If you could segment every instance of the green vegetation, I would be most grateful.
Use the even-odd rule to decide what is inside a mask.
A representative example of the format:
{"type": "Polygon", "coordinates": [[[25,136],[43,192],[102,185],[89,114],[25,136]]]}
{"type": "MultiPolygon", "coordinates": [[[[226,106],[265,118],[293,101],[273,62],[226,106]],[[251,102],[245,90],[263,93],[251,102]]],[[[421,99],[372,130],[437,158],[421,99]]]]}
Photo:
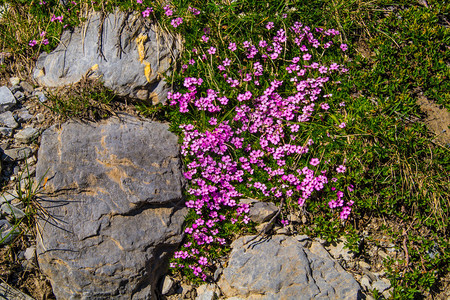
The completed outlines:
{"type": "MultiPolygon", "coordinates": [[[[299,122],[298,140],[306,141],[311,137],[316,143],[302,160],[286,158],[286,166],[302,167],[313,158],[329,162],[329,166],[337,167],[345,161],[346,170],[333,187],[345,192],[346,200],[354,200],[349,219],[339,218],[339,211],[329,209],[331,191],[326,189],[315,194],[301,207],[295,200],[286,198],[278,222],[295,213],[306,220],[294,226],[296,231],[324,238],[331,243],[344,236],[349,246],[361,258],[371,261],[364,244],[379,244],[377,237],[384,236],[405,254],[402,260],[385,259],[384,266],[394,289],[392,297],[396,299],[430,298],[443,290],[443,278],[449,274],[450,256],[449,252],[450,162],[449,144],[438,143],[425,124],[418,121],[425,116],[416,102],[419,94],[450,110],[449,66],[450,62],[450,4],[445,1],[417,1],[362,0],[302,1],[258,1],[254,0],[220,1],[190,1],[176,0],[172,2],[173,16],[167,17],[161,4],[145,0],[141,4],[134,1],[80,1],[75,4],[68,4],[69,12],[52,1],[43,6],[34,0],[8,1],[9,8],[0,24],[0,48],[11,55],[1,67],[6,71],[22,61],[33,61],[40,51],[49,51],[56,46],[64,25],[57,21],[51,21],[51,16],[63,16],[64,23],[70,27],[82,22],[90,9],[110,11],[118,6],[122,9],[143,12],[148,6],[155,10],[148,17],[149,21],[159,22],[164,28],[182,35],[185,49],[173,77],[168,78],[176,92],[185,93],[184,81],[186,77],[204,78],[197,94],[205,97],[209,88],[233,100],[216,113],[195,109],[191,102],[188,113],[180,113],[178,106],[148,106],[139,103],[138,109],[142,114],[171,122],[171,129],[183,138],[182,124],[191,124],[201,132],[217,128],[209,121],[213,117],[220,122],[233,119],[236,113],[238,89],[230,88],[217,68],[221,60],[229,58],[234,62],[229,75],[239,79],[239,70],[252,70],[252,61],[244,56],[243,41],[251,41],[255,45],[262,39],[268,39],[280,28],[287,30],[297,21],[312,28],[337,29],[341,34],[333,38],[334,46],[323,52],[313,49],[313,61],[328,66],[335,61],[349,70],[330,79],[341,84],[325,84],[323,94],[332,94],[328,101],[331,109],[314,114],[309,122],[299,122]],[[238,52],[231,52],[228,48],[230,42],[238,43],[238,52]],[[171,22],[180,16],[184,22],[175,28],[171,22]],[[268,22],[274,22],[274,32],[268,32],[265,27],[268,22]],[[201,9],[200,15],[193,14],[189,7],[201,9]],[[348,44],[348,51],[340,51],[339,44],[348,44]],[[211,46],[216,49],[215,55],[206,52],[211,46]],[[350,185],[354,186],[354,192],[346,192],[350,185]],[[337,127],[342,122],[346,123],[345,129],[337,127]],[[369,225],[374,229],[370,233],[366,229],[369,225]],[[34,39],[38,44],[29,46],[34,39]],[[201,39],[205,34],[207,42],[201,39]]],[[[66,116],[86,116],[86,106],[91,106],[90,94],[102,110],[87,115],[95,118],[109,114],[107,106],[115,97],[108,92],[85,93],[90,89],[80,89],[81,99],[50,97],[54,109],[66,116]]],[[[290,77],[285,68],[296,55],[301,57],[302,52],[287,41],[279,60],[268,60],[264,67],[268,78],[258,87],[250,83],[242,89],[260,95],[275,78],[288,82],[290,77]]],[[[237,232],[255,232],[254,228],[241,222],[244,218],[231,211],[225,213],[227,220],[237,217],[238,223],[222,222],[218,237],[230,242],[237,232]]],[[[226,254],[228,248],[212,243],[198,250],[212,262],[226,254]]],[[[247,185],[248,177],[235,189],[246,196],[254,195],[261,200],[282,201],[265,196],[247,185]]],[[[262,168],[251,177],[253,181],[267,182],[269,176],[262,168]]],[[[244,134],[245,141],[256,147],[258,140],[255,134],[244,134]]],[[[187,228],[191,228],[199,216],[192,210],[187,220],[187,228]]],[[[226,153],[237,159],[246,153],[241,148],[226,153]]],[[[284,98],[294,92],[284,85],[279,92],[284,98]]],[[[193,162],[192,157],[186,156],[186,165],[193,162]]],[[[192,195],[187,195],[187,200],[196,200],[192,195]]],[[[182,264],[182,258],[173,261],[182,264]]]]}

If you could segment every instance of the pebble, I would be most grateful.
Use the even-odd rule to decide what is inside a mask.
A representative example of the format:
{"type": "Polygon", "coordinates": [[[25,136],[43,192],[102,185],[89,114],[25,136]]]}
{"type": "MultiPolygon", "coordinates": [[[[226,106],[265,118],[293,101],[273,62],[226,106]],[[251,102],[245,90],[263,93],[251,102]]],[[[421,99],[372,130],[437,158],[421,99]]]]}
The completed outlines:
{"type": "Polygon", "coordinates": [[[17,219],[22,219],[24,216],[25,218],[25,213],[20,209],[8,203],[3,203],[0,208],[2,212],[17,219]]]}
{"type": "Polygon", "coordinates": [[[0,113],[8,110],[15,106],[17,102],[14,96],[8,88],[9,87],[3,86],[1,87],[0,88],[0,113]]]}
{"type": "Polygon", "coordinates": [[[363,289],[367,290],[371,290],[372,288],[371,284],[371,280],[365,275],[361,278],[360,283],[360,284],[363,288],[363,289]]]}
{"type": "Polygon", "coordinates": [[[34,93],[36,94],[35,95],[41,103],[45,103],[48,99],[47,98],[43,92],[38,91],[34,93]]]}
{"type": "Polygon", "coordinates": [[[19,84],[20,82],[20,78],[16,77],[11,77],[9,80],[11,84],[12,85],[14,86],[19,84]]]}
{"type": "Polygon", "coordinates": [[[13,129],[12,128],[4,127],[0,127],[0,136],[2,136],[11,137],[13,133],[13,129]]]}
{"type": "Polygon", "coordinates": [[[33,152],[31,148],[29,147],[23,147],[19,148],[15,148],[6,150],[4,150],[4,154],[5,158],[1,157],[5,161],[9,160],[9,161],[13,160],[12,161],[22,160],[27,158],[30,157],[33,152]]]}
{"type": "Polygon", "coordinates": [[[38,123],[41,123],[45,121],[45,117],[42,113],[38,113],[36,116],[36,121],[37,119],[38,123]]]}
{"type": "Polygon", "coordinates": [[[32,165],[36,164],[37,160],[35,156],[32,156],[28,158],[26,162],[28,166],[32,166],[32,165]]]}
{"type": "Polygon", "coordinates": [[[20,86],[21,86],[23,90],[31,94],[34,90],[33,86],[29,83],[25,81],[21,81],[23,82],[20,82],[20,86]]]}
{"type": "Polygon", "coordinates": [[[199,300],[214,300],[215,298],[215,292],[216,288],[215,285],[211,284],[203,284],[197,288],[197,294],[198,296],[194,299],[199,300]]]}
{"type": "Polygon", "coordinates": [[[18,142],[25,143],[27,144],[36,139],[39,134],[39,130],[36,129],[32,127],[27,127],[15,134],[14,137],[18,142]]]}
{"type": "Polygon", "coordinates": [[[391,287],[391,286],[390,282],[386,279],[381,279],[372,283],[372,288],[377,290],[379,293],[383,293],[383,292],[391,287]]]}
{"type": "Polygon", "coordinates": [[[28,111],[28,110],[24,108],[25,109],[21,109],[15,112],[17,112],[17,121],[23,123],[21,122],[26,122],[32,119],[33,117],[28,111]]]}
{"type": "Polygon", "coordinates": [[[171,290],[173,286],[174,282],[170,277],[166,275],[163,280],[162,285],[162,295],[168,295],[171,290]]]}
{"type": "Polygon", "coordinates": [[[5,112],[0,114],[0,123],[4,125],[9,128],[17,128],[19,125],[16,121],[11,111],[7,111],[5,112]]]}
{"type": "Polygon", "coordinates": [[[16,198],[17,198],[17,192],[12,190],[10,190],[3,192],[3,193],[0,197],[0,205],[7,202],[10,203],[16,198]]]}
{"type": "Polygon", "coordinates": [[[14,227],[6,220],[0,220],[0,241],[4,241],[0,244],[9,244],[19,233],[19,231],[18,230],[14,230],[14,227]]]}
{"type": "Polygon", "coordinates": [[[24,255],[25,259],[30,260],[34,260],[36,257],[36,247],[34,246],[30,246],[32,247],[27,248],[24,253],[24,255]]]}
{"type": "Polygon", "coordinates": [[[20,91],[16,91],[14,94],[14,98],[15,97],[17,101],[23,101],[21,100],[25,99],[25,95],[24,93],[20,91]]]}
{"type": "Polygon", "coordinates": [[[365,270],[370,270],[371,268],[371,266],[367,263],[363,261],[359,261],[359,267],[362,268],[367,269],[365,270]]]}

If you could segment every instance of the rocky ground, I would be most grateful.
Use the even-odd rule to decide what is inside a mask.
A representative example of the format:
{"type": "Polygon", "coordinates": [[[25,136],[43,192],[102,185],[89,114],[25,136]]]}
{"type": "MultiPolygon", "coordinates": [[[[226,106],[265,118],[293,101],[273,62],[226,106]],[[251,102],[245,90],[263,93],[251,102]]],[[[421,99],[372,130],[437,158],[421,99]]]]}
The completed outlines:
{"type": "MultiPolygon", "coordinates": [[[[45,129],[54,124],[61,124],[65,119],[55,113],[49,108],[50,104],[42,87],[35,87],[28,81],[24,81],[12,76],[0,89],[0,102],[1,170],[2,181],[4,193],[0,200],[1,204],[1,231],[3,246],[0,250],[0,276],[4,283],[26,293],[35,299],[54,299],[51,287],[45,276],[41,273],[37,264],[35,251],[36,247],[35,238],[37,233],[34,227],[28,227],[33,222],[26,217],[29,213],[20,198],[25,198],[17,194],[21,188],[26,196],[26,188],[34,183],[35,167],[40,141],[40,136],[45,129]],[[18,228],[14,228],[14,221],[23,217],[23,222],[18,228]]],[[[390,241],[388,236],[380,235],[379,227],[383,225],[396,227],[385,220],[371,219],[363,221],[365,239],[363,255],[358,256],[344,248],[345,240],[331,246],[322,240],[315,240],[326,248],[334,259],[358,281],[367,300],[372,298],[372,291],[377,290],[379,295],[389,298],[392,291],[391,285],[386,276],[383,259],[407,259],[407,248],[397,248],[390,241]]],[[[222,293],[214,283],[194,288],[181,277],[168,275],[161,280],[161,298],[172,299],[212,299],[214,293],[221,295],[222,293]]],[[[448,111],[442,110],[426,101],[422,101],[428,116],[427,122],[448,122],[448,111]]],[[[296,235],[296,225],[302,224],[302,220],[292,214],[290,218],[292,226],[284,228],[275,227],[270,231],[278,236],[296,235]]],[[[261,216],[265,214],[267,218],[258,222],[265,223],[275,212],[276,207],[268,207],[253,214],[261,216]]],[[[132,105],[118,105],[115,109],[138,115],[132,105]]],[[[448,133],[439,125],[429,127],[440,131],[440,140],[448,133]]],[[[443,289],[441,300],[450,297],[450,290],[443,289]]],[[[218,276],[228,261],[224,260],[218,267],[218,276]]]]}

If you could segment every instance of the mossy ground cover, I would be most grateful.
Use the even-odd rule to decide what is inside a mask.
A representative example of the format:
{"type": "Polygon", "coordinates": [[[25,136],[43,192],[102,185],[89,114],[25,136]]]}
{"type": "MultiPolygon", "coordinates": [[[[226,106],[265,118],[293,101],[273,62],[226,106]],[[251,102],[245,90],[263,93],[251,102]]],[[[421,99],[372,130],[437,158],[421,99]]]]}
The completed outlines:
{"type": "MultiPolygon", "coordinates": [[[[197,130],[194,140],[203,134],[215,137],[229,128],[235,133],[220,144],[210,145],[211,153],[201,153],[219,164],[225,156],[231,161],[215,174],[224,177],[229,172],[235,173],[245,165],[244,157],[255,157],[255,165],[239,178],[233,176],[233,192],[240,197],[255,197],[260,200],[276,202],[281,208],[277,224],[288,225],[288,215],[298,215],[303,222],[290,222],[294,230],[323,238],[331,243],[345,236],[349,247],[361,258],[371,262],[364,245],[380,243],[380,235],[405,254],[402,260],[384,260],[384,267],[394,288],[392,298],[432,298],[448,288],[449,260],[448,218],[449,214],[449,143],[438,141],[421,120],[425,117],[417,103],[418,95],[426,97],[444,109],[449,109],[449,13],[450,5],[444,1],[311,1],[189,1],[173,1],[171,5],[148,1],[78,1],[60,7],[56,1],[24,1],[8,1],[7,17],[0,22],[0,43],[4,57],[1,73],[6,75],[21,72],[20,66],[32,63],[40,51],[49,51],[56,46],[62,29],[81,23],[91,9],[107,11],[116,8],[137,11],[151,22],[158,22],[164,29],[183,36],[184,50],[172,77],[167,78],[178,95],[169,100],[178,105],[158,106],[136,105],[143,115],[170,122],[172,130],[178,134],[186,150],[185,161],[187,166],[203,163],[194,159],[200,153],[192,152],[193,143],[186,142],[186,136],[197,130]],[[269,113],[261,104],[265,91],[277,84],[269,96],[280,101],[298,93],[302,75],[294,76],[287,70],[314,63],[318,63],[318,68],[305,68],[305,79],[329,76],[319,66],[329,67],[334,63],[340,66],[338,72],[329,72],[330,80],[319,87],[318,99],[310,98],[311,92],[293,113],[306,115],[301,109],[308,105],[311,113],[305,120],[283,119],[272,111],[271,121],[253,131],[246,131],[236,118],[238,112],[248,110],[250,114],[269,113]],[[308,166],[317,179],[320,171],[326,171],[329,182],[306,197],[299,192],[277,184],[275,180],[294,180],[290,173],[308,166]],[[284,159],[257,155],[271,151],[260,141],[268,135],[267,129],[280,119],[279,127],[285,134],[279,144],[308,148],[308,153],[285,153],[284,159]],[[308,27],[320,45],[306,44],[307,51],[301,50],[302,42],[296,44],[292,28],[297,21],[308,27]],[[258,42],[262,40],[277,48],[272,42],[280,43],[279,55],[258,42]],[[260,62],[263,72],[256,81],[255,62],[260,62]],[[282,168],[286,179],[268,173],[282,168]],[[351,207],[351,214],[342,218],[343,207],[351,207]],[[339,35],[323,34],[330,29],[339,30],[339,35]],[[274,189],[272,194],[265,191],[261,184],[274,189]],[[202,79],[201,83],[191,80],[186,84],[186,78],[202,79]],[[346,204],[329,203],[342,198],[346,204]],[[181,112],[179,104],[184,104],[187,111],[181,112]],[[245,82],[247,72],[253,77],[245,82]],[[278,32],[283,29],[287,40],[278,32]]],[[[214,261],[226,255],[228,245],[237,234],[257,232],[245,218],[246,207],[229,203],[215,210],[197,202],[204,187],[213,188],[214,178],[210,176],[203,185],[199,174],[206,171],[200,167],[191,167],[197,171],[188,174],[193,180],[185,198],[193,208],[187,220],[188,237],[172,264],[192,280],[209,279],[214,261]],[[196,235],[196,228],[208,228],[196,235]],[[204,234],[210,228],[213,234],[204,234]],[[224,219],[215,221],[221,214],[224,219]]],[[[80,115],[71,103],[55,98],[53,103],[61,108],[70,107],[70,115],[80,115]]],[[[95,103],[90,98],[80,103],[95,103]]],[[[76,109],[86,110],[86,104],[76,109]]]]}

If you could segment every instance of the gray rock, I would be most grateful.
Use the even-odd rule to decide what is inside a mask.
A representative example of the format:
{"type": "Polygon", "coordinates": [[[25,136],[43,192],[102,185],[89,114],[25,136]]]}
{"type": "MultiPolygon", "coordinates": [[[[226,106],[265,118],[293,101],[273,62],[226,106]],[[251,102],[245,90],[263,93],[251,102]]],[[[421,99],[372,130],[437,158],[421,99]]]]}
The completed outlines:
{"type": "Polygon", "coordinates": [[[44,93],[40,91],[37,91],[35,94],[35,95],[41,103],[45,103],[48,99],[44,93]]]}
{"type": "Polygon", "coordinates": [[[13,85],[18,85],[20,82],[20,78],[16,77],[11,77],[9,80],[11,84],[11,85],[15,86],[13,85]]]}
{"type": "Polygon", "coordinates": [[[42,113],[38,113],[36,116],[36,119],[38,123],[41,123],[45,121],[45,117],[42,113]]]}
{"type": "Polygon", "coordinates": [[[29,260],[30,261],[34,260],[36,256],[36,247],[34,246],[30,246],[32,247],[27,248],[25,251],[24,255],[25,259],[29,260]]]}
{"type": "Polygon", "coordinates": [[[168,126],[121,115],[121,119],[113,118],[97,123],[82,124],[74,122],[65,123],[59,127],[54,126],[43,132],[38,157],[36,178],[48,177],[44,194],[40,194],[40,203],[54,219],[38,220],[42,236],[37,243],[37,257],[40,268],[50,278],[55,296],[60,299],[154,299],[158,280],[168,269],[168,259],[176,249],[182,238],[182,226],[186,212],[183,203],[182,192],[184,181],[176,136],[168,131],[168,126]]]}
{"type": "Polygon", "coordinates": [[[216,292],[215,294],[216,289],[215,285],[211,284],[203,284],[197,288],[197,295],[196,300],[214,300],[216,296],[216,292]]]}
{"type": "Polygon", "coordinates": [[[16,121],[11,111],[7,111],[0,114],[0,124],[2,124],[9,128],[17,128],[19,125],[16,121]]]}
{"type": "Polygon", "coordinates": [[[177,58],[180,46],[176,39],[158,27],[154,24],[147,25],[138,13],[133,14],[117,11],[106,16],[103,22],[101,34],[99,36],[99,28],[101,20],[100,14],[96,12],[90,15],[87,23],[72,31],[65,31],[62,36],[60,45],[50,54],[42,53],[37,62],[33,77],[41,86],[54,87],[69,85],[79,81],[84,75],[89,75],[95,78],[101,78],[105,86],[113,90],[120,96],[128,96],[135,98],[142,97],[142,90],[148,90],[148,99],[154,103],[165,102],[169,89],[162,78],[162,74],[169,70],[173,61],[177,58]]]}
{"type": "Polygon", "coordinates": [[[33,150],[29,147],[23,147],[19,148],[16,148],[4,150],[4,154],[2,158],[5,161],[16,161],[25,159],[31,156],[33,152],[33,150]]]}
{"type": "Polygon", "coordinates": [[[335,244],[332,244],[326,247],[326,248],[335,259],[339,259],[341,258],[345,260],[345,261],[349,261],[354,257],[354,253],[345,247],[345,240],[339,242],[334,245],[335,244]]]}
{"type": "Polygon", "coordinates": [[[33,298],[13,287],[4,282],[0,282],[0,293],[1,297],[0,299],[11,300],[33,300],[33,298]],[[5,296],[8,298],[3,298],[3,296],[5,296]]]}
{"type": "Polygon", "coordinates": [[[4,136],[11,137],[13,133],[13,129],[12,128],[4,127],[0,127],[0,136],[4,136]]]}
{"type": "Polygon", "coordinates": [[[174,284],[174,282],[168,275],[164,276],[162,283],[161,293],[162,295],[166,295],[170,293],[174,284]]]}
{"type": "Polygon", "coordinates": [[[360,283],[362,287],[366,290],[370,290],[372,289],[371,282],[371,281],[367,275],[364,275],[361,279],[360,283]]]}
{"type": "Polygon", "coordinates": [[[0,197],[0,205],[7,202],[7,203],[11,203],[12,201],[18,197],[17,192],[13,190],[10,190],[3,192],[1,196],[0,197]]]}
{"type": "Polygon", "coordinates": [[[13,239],[21,232],[16,228],[15,230],[14,227],[6,220],[1,219],[3,220],[0,220],[0,241],[2,241],[0,244],[8,244],[13,241],[13,239]]]}
{"type": "Polygon", "coordinates": [[[223,294],[227,297],[238,297],[242,299],[358,299],[361,292],[360,287],[356,280],[339,265],[318,242],[313,241],[309,249],[304,246],[309,242],[304,239],[300,241],[294,236],[274,236],[265,240],[255,240],[246,245],[244,244],[253,237],[249,236],[240,238],[231,244],[232,250],[228,264],[219,281],[219,286],[223,294]]]}
{"type": "Polygon", "coordinates": [[[25,81],[21,81],[23,82],[20,82],[20,86],[21,86],[23,90],[31,94],[34,90],[33,86],[29,83],[25,81]]]}
{"type": "Polygon", "coordinates": [[[39,130],[32,127],[27,127],[22,130],[18,132],[14,135],[15,140],[19,142],[27,144],[34,140],[38,137],[39,133],[39,130]]]}
{"type": "Polygon", "coordinates": [[[242,199],[241,198],[240,203],[244,203],[251,204],[249,214],[250,219],[255,222],[258,223],[263,223],[268,221],[275,215],[278,210],[277,206],[271,202],[263,202],[253,199],[242,199]]]}
{"type": "Polygon", "coordinates": [[[9,89],[5,86],[1,86],[3,87],[0,87],[0,113],[4,112],[11,109],[17,103],[16,99],[9,89]]]}
{"type": "Polygon", "coordinates": [[[33,117],[26,108],[24,108],[17,111],[16,110],[17,116],[17,121],[22,123],[31,120],[33,117]]]}
{"type": "Polygon", "coordinates": [[[386,279],[381,279],[372,283],[372,288],[377,290],[379,293],[383,293],[384,291],[389,289],[391,286],[390,282],[386,279]]]}
{"type": "Polygon", "coordinates": [[[14,98],[15,97],[17,101],[21,101],[25,99],[25,95],[24,93],[20,91],[16,91],[14,94],[14,98]]]}
{"type": "Polygon", "coordinates": [[[3,203],[0,208],[1,211],[6,214],[17,219],[21,219],[25,217],[25,213],[20,209],[13,205],[8,203],[3,203]]]}

